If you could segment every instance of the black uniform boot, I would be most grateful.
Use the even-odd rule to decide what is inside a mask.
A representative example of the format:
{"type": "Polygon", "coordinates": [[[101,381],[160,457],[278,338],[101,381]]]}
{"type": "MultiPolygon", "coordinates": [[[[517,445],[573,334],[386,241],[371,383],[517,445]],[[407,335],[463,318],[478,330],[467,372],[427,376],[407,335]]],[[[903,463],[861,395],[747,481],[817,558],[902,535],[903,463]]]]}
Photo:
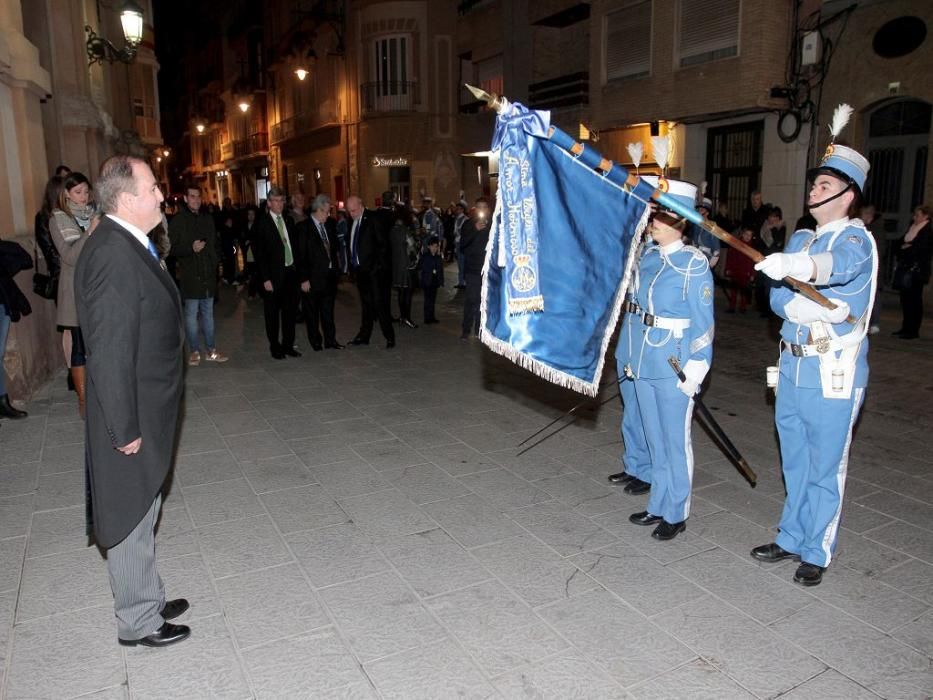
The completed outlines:
{"type": "Polygon", "coordinates": [[[8,394],[2,394],[0,397],[0,417],[15,419],[19,419],[27,417],[28,413],[17,409],[11,405],[8,394]]]}

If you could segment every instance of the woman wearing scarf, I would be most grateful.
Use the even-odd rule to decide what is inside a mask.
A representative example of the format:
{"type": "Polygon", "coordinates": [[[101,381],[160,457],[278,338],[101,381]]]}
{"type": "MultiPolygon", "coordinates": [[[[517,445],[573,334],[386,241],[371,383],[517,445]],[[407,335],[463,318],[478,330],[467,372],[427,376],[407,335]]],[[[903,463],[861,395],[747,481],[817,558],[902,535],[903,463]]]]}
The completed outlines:
{"type": "Polygon", "coordinates": [[[933,255],[933,241],[931,241],[931,218],[933,207],[923,205],[916,208],[913,214],[912,223],[897,249],[897,265],[895,270],[894,285],[899,292],[903,316],[901,328],[892,334],[904,339],[918,339],[923,313],[923,288],[929,281],[931,273],[931,255],[933,255]]]}
{"type": "Polygon", "coordinates": [[[57,205],[50,218],[50,233],[60,256],[61,266],[57,303],[57,325],[63,336],[63,348],[66,363],[70,370],[78,398],[80,414],[84,417],[85,387],[85,347],[78,323],[74,294],[74,276],[75,266],[88,236],[92,220],[96,213],[96,207],[89,203],[91,189],[89,180],[80,172],[73,172],[65,177],[57,205]]]}

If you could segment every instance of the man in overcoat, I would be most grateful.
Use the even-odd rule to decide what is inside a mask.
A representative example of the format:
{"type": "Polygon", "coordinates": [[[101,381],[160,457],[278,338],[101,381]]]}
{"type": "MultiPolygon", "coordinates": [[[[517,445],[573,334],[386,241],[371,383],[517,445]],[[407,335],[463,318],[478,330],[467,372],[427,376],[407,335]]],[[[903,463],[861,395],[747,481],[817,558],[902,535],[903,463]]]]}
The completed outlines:
{"type": "Polygon", "coordinates": [[[76,266],[75,292],[79,321],[84,332],[87,354],[86,457],[88,461],[94,536],[98,545],[106,550],[120,643],[126,645],[167,646],[189,637],[190,628],[168,622],[188,609],[184,598],[166,602],[162,581],[156,569],[154,529],[159,515],[164,484],[171,468],[177,437],[177,420],[183,388],[184,333],[180,298],[175,284],[158,259],[157,250],[145,234],[161,222],[159,206],[163,198],[153,174],[145,161],[126,156],[114,156],[103,163],[94,191],[105,215],[88,241],[76,266]]]}

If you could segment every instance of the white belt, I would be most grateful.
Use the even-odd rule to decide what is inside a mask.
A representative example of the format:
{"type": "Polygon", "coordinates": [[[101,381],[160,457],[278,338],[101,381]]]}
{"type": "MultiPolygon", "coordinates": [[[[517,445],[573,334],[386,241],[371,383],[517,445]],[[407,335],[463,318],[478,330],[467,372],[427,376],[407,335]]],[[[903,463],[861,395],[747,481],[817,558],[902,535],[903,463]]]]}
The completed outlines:
{"type": "Polygon", "coordinates": [[[856,345],[860,343],[862,339],[859,333],[851,333],[839,338],[833,339],[827,337],[816,343],[812,344],[794,344],[782,339],[782,348],[790,352],[796,357],[812,357],[821,355],[831,351],[836,352],[856,345]]]}
{"type": "Polygon", "coordinates": [[[671,318],[661,317],[645,312],[641,317],[642,321],[646,326],[658,328],[664,330],[671,330],[680,333],[691,326],[691,319],[687,318],[671,318]]]}

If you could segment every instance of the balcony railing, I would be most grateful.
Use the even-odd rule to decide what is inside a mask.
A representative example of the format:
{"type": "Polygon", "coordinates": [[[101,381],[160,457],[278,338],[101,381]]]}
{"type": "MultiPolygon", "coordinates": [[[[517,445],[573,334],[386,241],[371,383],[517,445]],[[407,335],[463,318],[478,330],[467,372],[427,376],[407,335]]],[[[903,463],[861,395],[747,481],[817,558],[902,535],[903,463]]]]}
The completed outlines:
{"type": "Polygon", "coordinates": [[[269,141],[267,132],[261,132],[252,134],[244,139],[237,140],[233,142],[233,158],[243,158],[255,154],[267,152],[269,147],[269,141]]]}
{"type": "Polygon", "coordinates": [[[413,82],[390,81],[365,83],[360,86],[361,106],[363,114],[414,111],[415,107],[419,102],[418,83],[413,82]]]}
{"type": "Polygon", "coordinates": [[[271,143],[277,144],[294,137],[337,121],[335,113],[323,113],[319,111],[311,113],[302,113],[294,116],[272,125],[271,130],[271,143]]]}
{"type": "Polygon", "coordinates": [[[585,105],[589,103],[589,72],[582,71],[539,82],[529,85],[529,106],[533,108],[554,108],[578,105],[585,105]]]}

